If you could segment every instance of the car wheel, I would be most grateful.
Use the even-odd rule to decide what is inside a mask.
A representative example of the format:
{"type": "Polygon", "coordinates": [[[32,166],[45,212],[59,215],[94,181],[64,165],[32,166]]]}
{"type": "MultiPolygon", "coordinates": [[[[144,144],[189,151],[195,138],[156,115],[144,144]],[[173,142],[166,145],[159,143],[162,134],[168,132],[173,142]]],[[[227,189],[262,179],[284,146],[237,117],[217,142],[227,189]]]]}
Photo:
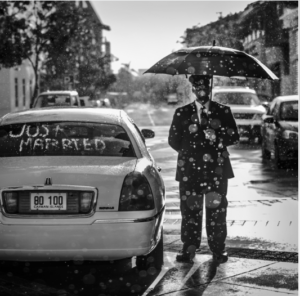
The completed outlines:
{"type": "Polygon", "coordinates": [[[280,169],[284,168],[284,164],[282,160],[280,159],[279,152],[279,148],[277,144],[275,142],[274,149],[274,156],[275,164],[278,169],[280,169]]]}
{"type": "Polygon", "coordinates": [[[163,240],[163,229],[161,232],[161,237],[155,249],[151,251],[148,255],[142,256],[137,256],[136,259],[136,266],[139,271],[144,270],[148,271],[147,270],[152,267],[154,272],[161,269],[164,263],[164,259],[163,240]]]}
{"type": "Polygon", "coordinates": [[[265,144],[263,141],[261,145],[262,149],[261,147],[262,151],[262,159],[265,160],[269,160],[271,158],[271,154],[270,151],[267,150],[265,146],[265,144]]]}

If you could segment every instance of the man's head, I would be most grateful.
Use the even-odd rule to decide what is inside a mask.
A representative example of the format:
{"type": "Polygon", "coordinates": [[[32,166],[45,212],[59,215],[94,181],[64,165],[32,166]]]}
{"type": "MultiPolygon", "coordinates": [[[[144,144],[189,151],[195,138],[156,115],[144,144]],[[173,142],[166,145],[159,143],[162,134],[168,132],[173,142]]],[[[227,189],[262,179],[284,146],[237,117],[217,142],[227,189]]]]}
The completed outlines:
{"type": "Polygon", "coordinates": [[[192,90],[193,92],[196,96],[196,100],[203,105],[204,104],[209,101],[211,90],[210,82],[211,76],[205,75],[191,75],[189,78],[190,83],[191,81],[192,86],[192,90]]]}

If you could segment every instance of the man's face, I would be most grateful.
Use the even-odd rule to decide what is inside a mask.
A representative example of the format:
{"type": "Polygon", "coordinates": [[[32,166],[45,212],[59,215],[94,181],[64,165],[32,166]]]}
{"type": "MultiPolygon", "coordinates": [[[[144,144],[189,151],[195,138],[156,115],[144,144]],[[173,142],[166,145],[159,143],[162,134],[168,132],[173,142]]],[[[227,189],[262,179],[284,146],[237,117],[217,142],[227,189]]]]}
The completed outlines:
{"type": "Polygon", "coordinates": [[[192,86],[192,90],[193,92],[196,96],[196,100],[203,105],[204,104],[209,101],[210,93],[211,91],[210,86],[204,85],[195,85],[195,84],[192,86]]]}

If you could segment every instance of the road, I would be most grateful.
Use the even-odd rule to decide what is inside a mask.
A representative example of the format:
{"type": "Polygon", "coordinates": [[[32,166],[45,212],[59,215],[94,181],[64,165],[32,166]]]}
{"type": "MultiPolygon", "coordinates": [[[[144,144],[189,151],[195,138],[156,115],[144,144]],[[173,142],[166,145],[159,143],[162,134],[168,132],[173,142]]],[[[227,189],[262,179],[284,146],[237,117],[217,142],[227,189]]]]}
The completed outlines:
{"type": "Polygon", "coordinates": [[[167,192],[167,208],[164,224],[165,265],[161,271],[137,272],[132,261],[98,263],[77,261],[69,263],[62,262],[42,263],[14,263],[0,262],[0,296],[31,295],[79,295],[94,296],[132,295],[136,296],[181,295],[191,296],[196,295],[231,295],[233,291],[239,295],[282,295],[280,291],[290,288],[289,293],[293,293],[293,285],[298,280],[294,278],[298,267],[289,262],[298,262],[298,222],[297,218],[298,200],[298,170],[295,166],[285,170],[277,170],[272,161],[262,162],[259,145],[240,144],[229,149],[235,177],[229,181],[228,199],[229,203],[227,216],[228,234],[226,244],[230,258],[228,263],[216,269],[211,263],[211,255],[208,249],[205,231],[203,231],[201,250],[197,255],[193,265],[181,264],[175,261],[176,252],[181,248],[180,233],[181,216],[179,209],[178,183],[174,180],[177,154],[168,146],[167,139],[168,133],[175,107],[166,105],[158,108],[144,104],[132,104],[125,110],[140,128],[152,128],[155,132],[155,138],[146,140],[147,146],[161,169],[167,192]],[[242,275],[248,274],[261,279],[263,274],[268,274],[269,269],[277,267],[292,270],[292,275],[286,281],[282,281],[278,291],[272,279],[264,284],[269,287],[258,291],[262,294],[251,294],[250,291],[245,292],[245,286],[238,281],[242,275]],[[214,289],[212,294],[204,294],[209,282],[210,289],[214,289]]]}

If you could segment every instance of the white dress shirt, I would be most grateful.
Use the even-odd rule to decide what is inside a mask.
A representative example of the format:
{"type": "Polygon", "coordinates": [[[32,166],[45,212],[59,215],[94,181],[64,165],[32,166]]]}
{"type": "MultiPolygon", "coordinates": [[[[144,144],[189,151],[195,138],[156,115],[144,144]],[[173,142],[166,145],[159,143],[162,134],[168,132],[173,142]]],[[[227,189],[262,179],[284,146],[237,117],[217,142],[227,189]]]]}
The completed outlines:
{"type": "MultiPolygon", "coordinates": [[[[200,103],[196,100],[195,101],[197,109],[198,118],[199,120],[199,124],[201,121],[201,116],[202,110],[201,112],[202,104],[200,103]]],[[[206,109],[208,113],[209,109],[210,101],[209,101],[205,103],[204,106],[206,109]]]]}

